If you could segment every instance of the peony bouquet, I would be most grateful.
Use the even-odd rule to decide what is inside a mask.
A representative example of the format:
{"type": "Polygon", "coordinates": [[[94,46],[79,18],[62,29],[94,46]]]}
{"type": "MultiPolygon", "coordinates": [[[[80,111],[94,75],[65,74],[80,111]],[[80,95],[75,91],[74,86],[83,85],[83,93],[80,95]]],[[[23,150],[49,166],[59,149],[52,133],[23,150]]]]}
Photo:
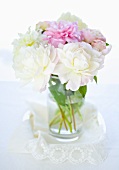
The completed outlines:
{"type": "MultiPolygon", "coordinates": [[[[80,109],[83,103],[83,100],[85,97],[87,89],[87,84],[94,79],[97,83],[97,75],[98,71],[103,67],[104,63],[105,55],[108,54],[111,49],[111,45],[106,42],[106,39],[100,31],[95,29],[91,29],[79,18],[69,13],[65,13],[67,14],[62,14],[60,18],[56,21],[45,21],[37,23],[36,27],[33,31],[29,28],[25,34],[19,34],[19,38],[14,40],[13,44],[14,46],[13,55],[14,53],[13,62],[13,67],[16,73],[16,77],[26,83],[31,82],[36,89],[41,92],[45,90],[48,86],[51,95],[52,101],[56,103],[57,107],[55,111],[50,107],[50,112],[54,112],[54,117],[50,116],[50,120],[49,127],[52,127],[51,132],[61,134],[65,128],[68,134],[75,133],[79,126],[79,123],[75,123],[77,118],[74,117],[78,114],[81,120],[80,109]],[[58,125],[58,130],[53,131],[54,128],[55,130],[58,125]]],[[[55,108],[55,106],[52,107],[55,108]]]]}

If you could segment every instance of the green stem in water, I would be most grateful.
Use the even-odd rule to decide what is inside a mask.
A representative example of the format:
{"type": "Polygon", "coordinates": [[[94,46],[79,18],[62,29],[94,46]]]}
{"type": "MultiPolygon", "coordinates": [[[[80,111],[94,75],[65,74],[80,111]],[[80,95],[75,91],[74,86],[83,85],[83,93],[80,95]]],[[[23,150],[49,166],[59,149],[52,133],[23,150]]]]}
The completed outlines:
{"type": "Polygon", "coordinates": [[[83,120],[82,116],[77,106],[77,111],[79,116],[81,120],[83,120]]]}
{"type": "Polygon", "coordinates": [[[73,121],[74,129],[76,132],[76,124],[75,120],[74,111],[71,103],[71,99],[69,95],[69,99],[71,108],[72,117],[73,121]]]}
{"type": "Polygon", "coordinates": [[[67,131],[68,129],[67,125],[68,124],[70,131],[71,133],[72,131],[72,125],[71,124],[65,115],[60,106],[61,105],[58,105],[61,113],[64,124],[64,125],[67,131]],[[67,121],[67,124],[66,123],[67,121]]]}
{"type": "Polygon", "coordinates": [[[51,127],[54,123],[55,125],[55,122],[60,115],[60,113],[59,113],[50,121],[49,126],[51,127]]]}
{"type": "Polygon", "coordinates": [[[58,132],[60,135],[61,127],[62,129],[63,118],[60,123],[58,132]]]}
{"type": "MultiPolygon", "coordinates": [[[[61,123],[61,120],[63,124],[64,121],[65,130],[66,129],[67,131],[69,126],[70,132],[72,132],[72,128],[71,121],[70,123],[67,117],[69,115],[65,115],[65,114],[59,105],[58,106],[60,110],[61,111],[56,114],[58,115],[54,115],[56,116],[50,121],[49,125],[51,128],[51,126],[56,124],[60,122],[61,123]],[[62,117],[62,121],[61,119],[61,118],[59,118],[61,114],[62,117]],[[67,124],[66,125],[66,123],[67,123],[67,124]],[[67,126],[68,124],[68,127],[67,126]]],[[[60,127],[59,127],[60,131],[62,130],[60,128],[62,128],[62,126],[60,123],[60,127]]]]}
{"type": "Polygon", "coordinates": [[[71,121],[70,123],[65,115],[65,119],[69,127],[71,134],[72,132],[72,126],[71,121]]]}
{"type": "Polygon", "coordinates": [[[58,105],[58,106],[60,110],[61,114],[64,124],[66,130],[68,130],[65,120],[65,115],[61,108],[59,104],[58,105]]]}
{"type": "Polygon", "coordinates": [[[70,121],[72,124],[72,110],[70,102],[69,101],[71,100],[68,101],[69,109],[70,121]]]}

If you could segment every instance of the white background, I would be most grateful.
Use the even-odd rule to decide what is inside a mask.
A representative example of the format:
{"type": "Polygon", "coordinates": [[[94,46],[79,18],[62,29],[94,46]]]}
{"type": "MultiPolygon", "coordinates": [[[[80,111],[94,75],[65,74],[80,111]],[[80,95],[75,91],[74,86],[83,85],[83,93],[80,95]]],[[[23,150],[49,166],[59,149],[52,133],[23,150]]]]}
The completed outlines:
{"type": "MultiPolygon", "coordinates": [[[[118,90],[119,78],[118,73],[119,75],[119,9],[118,0],[0,0],[0,81],[7,80],[15,80],[14,70],[12,68],[12,46],[11,44],[15,37],[16,39],[18,33],[25,33],[29,26],[35,27],[35,24],[41,20],[57,20],[62,13],[68,11],[75,15],[79,17],[87,24],[89,28],[95,28],[100,30],[104,34],[107,39],[108,43],[112,44],[112,51],[106,56],[105,65],[103,69],[99,71],[98,78],[99,84],[114,84],[118,83],[117,85],[97,85],[91,87],[92,90],[89,90],[88,97],[92,103],[96,104],[103,116],[106,123],[107,129],[107,133],[109,136],[110,145],[109,146],[109,156],[105,163],[100,165],[100,167],[93,167],[87,166],[88,170],[94,169],[101,170],[119,170],[119,134],[116,129],[119,129],[119,106],[119,90],[118,90]]],[[[77,168],[72,164],[67,163],[67,166],[61,165],[54,165],[46,162],[40,163],[29,155],[20,155],[18,156],[7,153],[6,149],[10,138],[13,132],[20,122],[24,113],[24,107],[26,107],[25,101],[26,97],[30,99],[31,95],[29,89],[23,91],[18,88],[13,82],[0,82],[0,107],[1,112],[0,127],[1,136],[0,140],[0,170],[4,170],[13,169],[17,170],[26,169],[24,170],[31,169],[37,170],[50,169],[48,170],[55,169],[69,170],[76,169],[86,169],[78,165],[77,168]]]]}
{"type": "Polygon", "coordinates": [[[112,44],[112,51],[106,56],[105,65],[103,69],[99,71],[98,78],[99,83],[119,83],[119,75],[118,77],[119,69],[119,30],[119,24],[118,19],[119,13],[118,4],[118,0],[98,0],[100,1],[92,0],[36,0],[6,0],[2,1],[2,0],[0,2],[0,80],[15,80],[14,70],[12,68],[12,46],[11,44],[15,37],[16,39],[18,33],[25,33],[30,25],[34,29],[37,22],[45,20],[57,20],[63,12],[70,12],[75,15],[79,17],[87,24],[89,28],[95,28],[100,30],[104,34],[107,39],[108,43],[112,44]]]}

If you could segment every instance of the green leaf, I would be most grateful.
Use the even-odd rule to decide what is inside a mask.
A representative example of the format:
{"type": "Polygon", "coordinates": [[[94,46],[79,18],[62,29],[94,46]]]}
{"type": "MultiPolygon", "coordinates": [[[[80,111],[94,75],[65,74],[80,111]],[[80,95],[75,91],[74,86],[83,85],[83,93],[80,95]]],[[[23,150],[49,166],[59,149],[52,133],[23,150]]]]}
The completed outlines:
{"type": "Polygon", "coordinates": [[[93,76],[95,77],[93,78],[97,84],[97,76],[93,76]]]}
{"type": "Polygon", "coordinates": [[[79,89],[79,91],[82,95],[84,99],[87,91],[87,85],[83,86],[82,85],[79,89]]]}
{"type": "Polygon", "coordinates": [[[107,44],[106,42],[106,46],[109,46],[108,42],[107,44]]]}
{"type": "Polygon", "coordinates": [[[56,101],[59,105],[63,105],[64,107],[66,98],[64,86],[62,84],[56,83],[55,85],[51,85],[49,88],[50,91],[56,101]]]}
{"type": "Polygon", "coordinates": [[[82,97],[82,95],[80,91],[78,90],[74,92],[74,98],[78,98],[81,99],[82,97]]]}

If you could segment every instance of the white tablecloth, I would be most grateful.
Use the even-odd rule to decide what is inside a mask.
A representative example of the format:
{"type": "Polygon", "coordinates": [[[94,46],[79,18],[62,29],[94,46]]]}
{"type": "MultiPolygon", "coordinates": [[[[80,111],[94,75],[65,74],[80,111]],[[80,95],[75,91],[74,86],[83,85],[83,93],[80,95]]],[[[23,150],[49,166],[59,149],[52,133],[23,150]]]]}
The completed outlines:
{"type": "Polygon", "coordinates": [[[52,163],[48,160],[40,161],[35,159],[29,154],[22,154],[12,153],[8,152],[8,147],[9,141],[12,135],[16,128],[21,124],[23,116],[27,109],[27,105],[25,101],[28,99],[41,100],[42,102],[46,102],[46,97],[45,93],[40,94],[31,90],[31,87],[20,88],[19,82],[0,82],[0,170],[56,170],[54,169],[61,170],[115,170],[119,170],[119,85],[100,85],[90,84],[88,87],[88,92],[86,98],[86,100],[91,102],[95,104],[98,108],[101,113],[102,114],[106,124],[107,130],[109,155],[105,162],[97,166],[80,164],[81,165],[75,165],[68,162],[61,164],[57,165],[52,163]]]}

